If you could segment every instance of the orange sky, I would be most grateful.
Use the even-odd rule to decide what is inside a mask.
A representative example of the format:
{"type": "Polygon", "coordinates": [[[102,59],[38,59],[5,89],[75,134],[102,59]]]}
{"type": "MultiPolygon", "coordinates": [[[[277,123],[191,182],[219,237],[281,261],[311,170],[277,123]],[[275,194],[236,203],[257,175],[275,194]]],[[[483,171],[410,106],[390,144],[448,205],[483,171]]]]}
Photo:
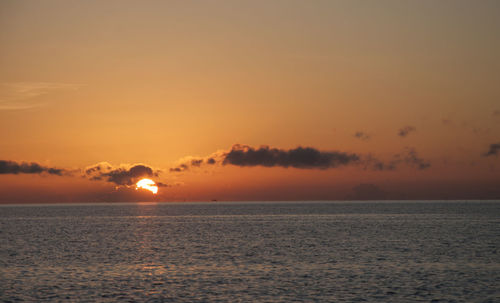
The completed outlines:
{"type": "Polygon", "coordinates": [[[498,1],[379,1],[375,2],[339,1],[220,1],[216,2],[162,1],[16,1],[0,2],[0,161],[36,162],[43,167],[57,167],[69,172],[60,176],[45,172],[29,173],[0,168],[0,203],[86,201],[281,200],[384,198],[392,199],[500,198],[500,148],[494,149],[500,142],[500,7],[498,1]],[[300,146],[313,148],[323,153],[336,151],[360,155],[360,161],[337,167],[319,168],[240,166],[229,163],[194,167],[182,172],[170,172],[186,156],[205,158],[216,152],[226,153],[237,143],[258,148],[265,145],[287,152],[300,146]],[[90,180],[83,170],[100,162],[127,169],[139,162],[156,170],[153,180],[167,184],[156,196],[105,179],[90,180]],[[419,159],[431,166],[420,169],[406,160],[392,170],[378,171],[366,166],[368,156],[388,164],[396,154],[404,155],[413,149],[419,159]],[[405,137],[397,134],[405,126],[412,130],[405,137]],[[353,135],[362,131],[361,139],[353,135]]]}

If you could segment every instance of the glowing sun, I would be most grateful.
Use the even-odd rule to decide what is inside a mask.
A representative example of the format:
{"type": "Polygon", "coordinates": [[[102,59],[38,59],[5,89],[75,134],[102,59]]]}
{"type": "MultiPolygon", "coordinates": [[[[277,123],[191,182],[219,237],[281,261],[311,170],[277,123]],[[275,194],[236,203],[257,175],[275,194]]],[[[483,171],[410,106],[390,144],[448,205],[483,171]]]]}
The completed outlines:
{"type": "Polygon", "coordinates": [[[142,188],[150,191],[154,194],[156,194],[158,191],[158,187],[153,180],[149,179],[142,179],[136,183],[136,190],[140,188],[142,188]]]}

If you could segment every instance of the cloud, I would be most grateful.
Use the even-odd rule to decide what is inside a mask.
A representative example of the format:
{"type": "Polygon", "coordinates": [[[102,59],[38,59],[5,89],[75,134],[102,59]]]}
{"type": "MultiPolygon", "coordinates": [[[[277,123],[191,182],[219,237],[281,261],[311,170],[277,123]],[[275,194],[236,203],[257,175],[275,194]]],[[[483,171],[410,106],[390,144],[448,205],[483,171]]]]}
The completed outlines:
{"type": "Polygon", "coordinates": [[[500,110],[494,110],[492,113],[493,116],[496,117],[500,117],[500,110]]]}
{"type": "Polygon", "coordinates": [[[321,151],[312,147],[299,147],[289,150],[264,146],[257,148],[246,145],[236,144],[228,151],[219,151],[208,157],[186,157],[180,160],[178,165],[174,168],[170,168],[170,172],[182,172],[187,171],[194,167],[201,167],[207,165],[232,165],[242,167],[251,167],[255,166],[272,167],[282,167],[286,168],[290,167],[302,169],[326,169],[349,165],[362,167],[366,170],[385,171],[396,170],[400,165],[405,165],[422,170],[429,168],[431,166],[430,162],[419,157],[418,154],[414,148],[407,147],[400,153],[395,154],[387,161],[382,160],[370,154],[365,155],[338,151],[321,151]]]}
{"type": "Polygon", "coordinates": [[[188,170],[189,168],[188,164],[183,163],[181,164],[180,164],[176,167],[168,169],[171,171],[169,172],[182,172],[188,170]]]}
{"type": "Polygon", "coordinates": [[[171,172],[181,172],[189,170],[192,167],[200,167],[203,165],[213,165],[217,164],[224,165],[231,165],[243,167],[259,166],[270,167],[282,167],[286,168],[290,167],[304,169],[326,169],[356,163],[360,158],[357,154],[335,151],[323,151],[310,147],[299,147],[288,150],[263,146],[256,148],[246,145],[236,144],[228,151],[219,151],[205,158],[200,158],[188,157],[181,159],[180,164],[175,167],[170,169],[171,172]]]}
{"type": "Polygon", "coordinates": [[[487,152],[483,153],[483,157],[496,156],[500,153],[500,142],[498,143],[496,143],[490,144],[489,149],[487,152]]]}
{"type": "MultiPolygon", "coordinates": [[[[120,185],[133,185],[140,179],[146,177],[158,177],[160,170],[156,169],[144,164],[122,165],[118,167],[114,167],[110,164],[106,162],[101,162],[83,169],[83,176],[91,180],[102,180],[120,185]]],[[[67,169],[43,166],[34,162],[18,162],[6,160],[0,160],[0,174],[46,174],[62,176],[64,175],[69,176],[80,170],[71,170],[67,169]]],[[[162,187],[167,187],[167,184],[160,182],[156,182],[157,186],[162,187]]]]}
{"type": "Polygon", "coordinates": [[[26,162],[21,162],[19,163],[14,161],[4,160],[0,160],[0,174],[40,174],[44,173],[61,176],[65,174],[69,174],[69,171],[64,169],[43,166],[37,163],[31,162],[30,163],[26,162]]]}
{"type": "Polygon", "coordinates": [[[372,137],[370,135],[366,134],[367,133],[361,131],[357,131],[353,136],[356,138],[357,138],[364,141],[368,140],[372,137]]]}
{"type": "Polygon", "coordinates": [[[413,126],[406,126],[402,128],[398,131],[398,136],[402,137],[406,137],[409,133],[416,131],[416,128],[413,126]]]}
{"type": "Polygon", "coordinates": [[[421,170],[429,168],[431,166],[430,162],[427,161],[419,157],[415,149],[413,148],[409,148],[407,147],[403,153],[400,156],[403,162],[410,166],[416,167],[416,168],[421,170]]]}
{"type": "Polygon", "coordinates": [[[19,110],[32,108],[44,105],[36,98],[38,97],[62,90],[74,90],[81,87],[83,85],[67,83],[43,82],[15,82],[13,83],[0,83],[0,110],[19,110]]]}
{"type": "Polygon", "coordinates": [[[147,177],[158,177],[160,170],[157,170],[147,165],[143,164],[134,164],[130,165],[126,164],[122,165],[119,167],[114,167],[110,164],[106,162],[102,162],[88,167],[84,170],[84,175],[91,180],[102,180],[113,183],[120,186],[123,185],[132,185],[142,178],[147,177]]]}
{"type": "Polygon", "coordinates": [[[200,158],[193,159],[195,158],[188,160],[181,160],[181,162],[185,162],[180,164],[177,167],[171,168],[170,169],[171,172],[182,172],[188,170],[189,170],[190,167],[198,167],[203,166],[201,165],[205,163],[208,164],[205,159],[201,158],[200,158]]]}
{"type": "Polygon", "coordinates": [[[177,166],[169,169],[170,172],[183,172],[188,170],[192,167],[200,167],[204,165],[214,165],[218,163],[222,163],[225,152],[219,151],[207,157],[192,157],[190,156],[182,158],[177,166]]]}
{"type": "Polygon", "coordinates": [[[395,170],[402,164],[422,170],[429,168],[432,164],[430,162],[419,157],[415,149],[410,147],[406,147],[401,153],[394,154],[391,159],[387,161],[383,161],[370,155],[364,156],[362,160],[362,165],[363,163],[365,169],[369,169],[379,171],[390,171],[395,170]]]}
{"type": "Polygon", "coordinates": [[[359,160],[359,156],[355,154],[336,151],[320,151],[311,147],[298,147],[294,149],[287,150],[262,146],[258,149],[245,145],[235,144],[225,156],[223,162],[224,165],[229,164],[237,166],[253,166],[276,167],[291,167],[305,169],[323,169],[332,168],[353,163],[359,160]]]}
{"type": "Polygon", "coordinates": [[[383,161],[371,155],[365,155],[363,158],[362,164],[365,170],[370,169],[368,170],[383,171],[389,171],[396,170],[398,164],[402,162],[401,161],[395,157],[389,161],[383,161]]]}

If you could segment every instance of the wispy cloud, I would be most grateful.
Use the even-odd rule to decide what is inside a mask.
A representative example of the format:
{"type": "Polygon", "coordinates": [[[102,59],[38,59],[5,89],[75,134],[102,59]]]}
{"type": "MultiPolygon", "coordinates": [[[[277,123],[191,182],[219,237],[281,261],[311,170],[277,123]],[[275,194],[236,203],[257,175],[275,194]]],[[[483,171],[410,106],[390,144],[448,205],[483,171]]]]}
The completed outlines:
{"type": "Polygon", "coordinates": [[[355,131],[354,137],[364,141],[368,140],[372,137],[370,135],[362,131],[357,131],[356,133],[355,131]]]}
{"type": "Polygon", "coordinates": [[[498,156],[496,155],[500,154],[500,142],[498,143],[496,143],[490,144],[488,151],[484,153],[483,154],[484,157],[494,156],[498,156]]]}
{"type": "Polygon", "coordinates": [[[429,168],[432,165],[428,161],[418,156],[417,151],[413,148],[407,147],[402,154],[399,155],[403,163],[421,170],[429,168]]]}
{"type": "Polygon", "coordinates": [[[389,160],[385,161],[379,159],[370,155],[364,156],[362,162],[361,162],[365,169],[373,170],[378,171],[389,171],[396,170],[401,164],[421,170],[427,169],[431,166],[430,162],[420,157],[415,149],[411,147],[406,147],[402,152],[394,154],[389,160]]]}
{"type": "Polygon", "coordinates": [[[0,83],[0,110],[20,110],[43,106],[44,104],[38,98],[38,97],[64,90],[75,90],[81,87],[83,85],[67,83],[43,82],[16,82],[12,83],[0,83]]]}
{"type": "Polygon", "coordinates": [[[404,137],[408,136],[411,132],[415,132],[416,131],[416,127],[412,126],[406,126],[402,128],[398,131],[398,136],[403,137],[404,137]]]}
{"type": "Polygon", "coordinates": [[[178,165],[174,167],[169,169],[171,173],[172,172],[183,172],[188,170],[192,167],[200,167],[204,165],[210,165],[221,164],[224,160],[225,156],[227,152],[221,150],[210,155],[206,157],[196,157],[188,156],[183,158],[178,161],[178,165]]]}

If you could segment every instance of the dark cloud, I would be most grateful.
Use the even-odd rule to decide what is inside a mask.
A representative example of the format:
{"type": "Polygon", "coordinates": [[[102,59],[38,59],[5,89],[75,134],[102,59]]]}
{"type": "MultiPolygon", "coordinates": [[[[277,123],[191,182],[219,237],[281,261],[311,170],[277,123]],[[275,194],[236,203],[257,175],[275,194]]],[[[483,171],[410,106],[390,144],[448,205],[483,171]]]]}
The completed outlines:
{"type": "Polygon", "coordinates": [[[493,156],[497,156],[500,152],[500,142],[498,143],[496,143],[490,144],[489,149],[487,152],[483,153],[483,156],[486,157],[493,156]]]}
{"type": "Polygon", "coordinates": [[[355,154],[336,151],[320,151],[311,147],[298,147],[294,149],[287,150],[262,146],[258,148],[254,148],[247,145],[236,144],[228,151],[219,151],[205,158],[196,158],[188,157],[180,161],[182,163],[169,170],[172,172],[183,172],[188,170],[192,167],[200,167],[203,165],[214,165],[216,164],[242,166],[289,167],[308,169],[326,169],[355,163],[359,160],[359,156],[355,154]]]}
{"type": "Polygon", "coordinates": [[[266,167],[290,167],[304,169],[326,169],[350,165],[363,167],[365,170],[386,171],[396,170],[401,165],[407,165],[421,170],[431,167],[430,162],[420,158],[414,148],[405,148],[403,152],[394,155],[388,160],[381,160],[369,154],[367,155],[337,151],[321,151],[312,147],[299,147],[287,150],[278,148],[272,148],[268,146],[263,146],[256,148],[246,145],[235,144],[229,151],[219,151],[208,157],[202,158],[187,157],[180,161],[180,164],[175,167],[170,169],[171,172],[183,172],[188,170],[193,167],[201,167],[205,165],[231,165],[243,167],[261,166],[266,167]]]}
{"type": "Polygon", "coordinates": [[[494,110],[492,113],[493,116],[496,117],[500,117],[500,110],[494,110]]]}
{"type": "Polygon", "coordinates": [[[19,163],[14,161],[4,160],[0,160],[0,174],[39,174],[44,173],[61,176],[65,174],[69,174],[69,171],[63,169],[43,166],[37,163],[31,162],[30,163],[26,162],[21,162],[19,163]]]}
{"type": "Polygon", "coordinates": [[[406,137],[409,133],[416,131],[416,128],[413,126],[406,126],[402,128],[398,131],[398,136],[402,137],[406,137]]]}
{"type": "Polygon", "coordinates": [[[235,144],[230,151],[225,154],[222,162],[224,165],[229,164],[237,166],[253,166],[276,167],[290,167],[306,169],[323,169],[332,168],[357,162],[360,158],[357,154],[334,151],[320,151],[311,147],[298,147],[294,149],[287,150],[263,146],[257,149],[250,146],[235,144]]]}
{"type": "Polygon", "coordinates": [[[103,162],[92,166],[85,169],[85,175],[91,180],[103,180],[114,183],[118,185],[131,185],[136,183],[140,179],[146,177],[155,177],[159,175],[159,170],[156,170],[149,166],[142,164],[136,164],[123,166],[116,168],[105,162],[103,162]]]}
{"type": "MultiPolygon", "coordinates": [[[[119,167],[114,167],[110,164],[106,162],[102,162],[95,165],[88,167],[83,171],[84,177],[85,177],[91,180],[102,180],[117,184],[118,185],[131,185],[136,183],[140,178],[147,177],[157,177],[160,171],[154,169],[148,165],[142,164],[127,165],[119,167]]],[[[0,174],[44,174],[42,173],[61,176],[65,175],[69,176],[74,174],[76,171],[72,170],[43,166],[37,163],[31,162],[18,162],[6,160],[0,160],[0,174]]],[[[156,184],[160,187],[165,187],[168,185],[160,182],[156,184]]]]}
{"type": "Polygon", "coordinates": [[[367,133],[361,131],[357,131],[356,133],[355,131],[354,137],[359,139],[362,140],[368,140],[372,137],[370,135],[366,134],[367,133]]]}

